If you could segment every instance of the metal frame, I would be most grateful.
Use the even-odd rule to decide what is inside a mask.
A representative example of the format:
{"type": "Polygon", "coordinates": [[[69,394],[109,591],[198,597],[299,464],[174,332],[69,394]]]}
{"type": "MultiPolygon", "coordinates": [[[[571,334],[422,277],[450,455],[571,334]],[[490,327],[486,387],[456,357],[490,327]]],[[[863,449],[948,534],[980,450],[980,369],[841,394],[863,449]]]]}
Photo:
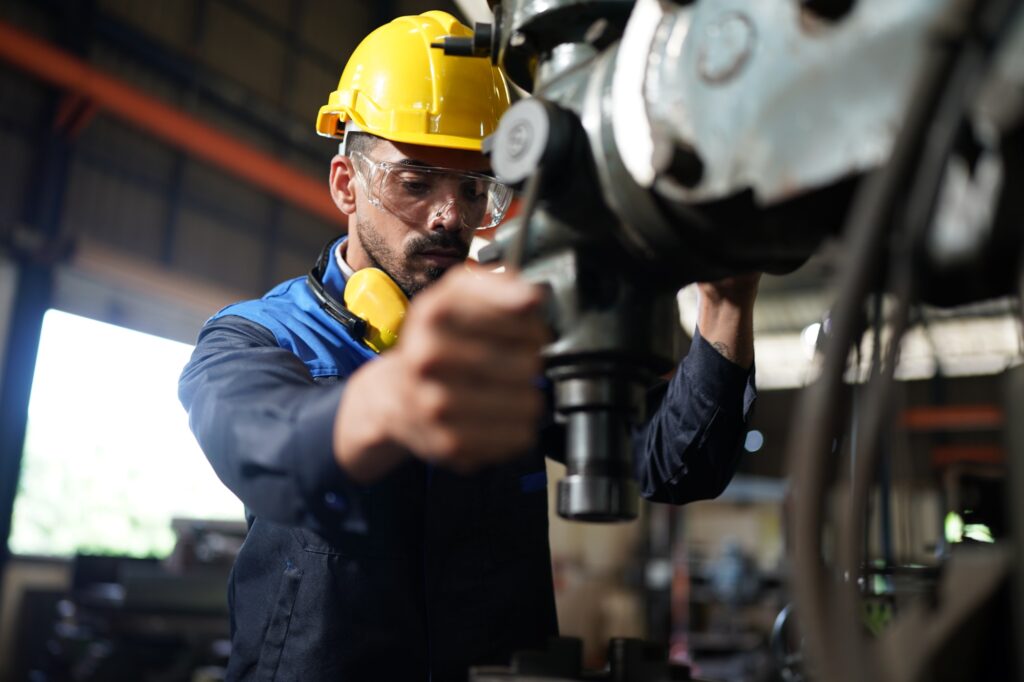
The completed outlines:
{"type": "MultiPolygon", "coordinates": [[[[40,239],[41,248],[32,253],[16,254],[18,265],[17,282],[3,360],[3,380],[0,384],[0,539],[0,580],[4,574],[10,553],[8,543],[26,433],[29,402],[43,317],[51,302],[54,286],[53,263],[41,257],[58,238],[61,214],[72,152],[66,129],[60,125],[62,119],[60,93],[54,93],[49,104],[49,116],[42,118],[37,132],[40,150],[23,209],[24,222],[31,227],[40,239]]],[[[75,12],[64,13],[59,28],[63,45],[83,53],[88,36],[75,29],[92,11],[92,1],[75,4],[75,12]]]]}

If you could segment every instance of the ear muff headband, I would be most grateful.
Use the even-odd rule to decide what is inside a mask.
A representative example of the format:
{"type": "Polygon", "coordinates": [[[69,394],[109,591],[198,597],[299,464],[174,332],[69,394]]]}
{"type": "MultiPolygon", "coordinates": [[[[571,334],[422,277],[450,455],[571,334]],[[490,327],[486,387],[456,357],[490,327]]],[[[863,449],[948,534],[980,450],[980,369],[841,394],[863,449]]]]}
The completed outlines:
{"type": "Polygon", "coordinates": [[[395,282],[382,270],[375,268],[362,269],[351,276],[346,284],[344,302],[340,302],[325,290],[323,281],[332,253],[333,240],[325,245],[314,267],[307,276],[307,283],[321,307],[330,317],[343,325],[353,337],[359,339],[376,352],[380,353],[397,343],[399,331],[409,304],[408,299],[395,282]]]}
{"type": "Polygon", "coordinates": [[[314,296],[322,309],[332,318],[344,326],[353,337],[362,340],[366,333],[366,322],[352,313],[340,302],[327,292],[323,284],[323,280],[332,252],[331,248],[336,240],[332,239],[323,248],[313,268],[307,275],[307,283],[314,296]]]}

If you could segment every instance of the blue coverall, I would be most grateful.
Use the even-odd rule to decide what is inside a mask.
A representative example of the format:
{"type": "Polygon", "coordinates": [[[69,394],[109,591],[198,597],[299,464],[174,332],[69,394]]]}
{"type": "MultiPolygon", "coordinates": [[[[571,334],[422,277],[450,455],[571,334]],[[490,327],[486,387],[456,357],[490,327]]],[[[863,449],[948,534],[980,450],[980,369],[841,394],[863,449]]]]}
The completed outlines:
{"type": "MultiPolygon", "coordinates": [[[[207,322],[180,380],[179,393],[196,437],[220,478],[244,503],[251,528],[233,569],[228,590],[233,635],[228,680],[373,680],[464,681],[470,664],[508,664],[513,651],[540,647],[557,632],[549,547],[544,455],[559,455],[564,434],[554,423],[542,429],[537,450],[521,459],[464,477],[410,458],[376,484],[361,486],[347,479],[332,455],[332,424],[349,375],[376,355],[321,309],[303,277],[283,282],[261,298],[226,307],[207,322]]],[[[645,498],[678,504],[719,495],[735,471],[755,393],[752,370],[744,370],[723,358],[698,335],[676,374],[653,393],[654,413],[635,437],[638,479],[645,498]]],[[[323,279],[326,290],[342,301],[345,278],[333,257],[323,279]]]]}

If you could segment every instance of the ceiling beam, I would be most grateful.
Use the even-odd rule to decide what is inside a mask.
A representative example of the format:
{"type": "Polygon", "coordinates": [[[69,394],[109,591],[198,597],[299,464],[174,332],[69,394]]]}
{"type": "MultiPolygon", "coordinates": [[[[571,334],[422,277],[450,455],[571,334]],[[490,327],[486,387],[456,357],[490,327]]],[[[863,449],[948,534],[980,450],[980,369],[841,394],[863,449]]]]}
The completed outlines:
{"type": "Polygon", "coordinates": [[[87,99],[109,113],[196,158],[207,162],[333,224],[345,225],[345,221],[330,197],[325,180],[317,180],[184,111],[163,102],[112,75],[105,73],[83,60],[4,21],[0,21],[0,57],[40,79],[87,99]]]}

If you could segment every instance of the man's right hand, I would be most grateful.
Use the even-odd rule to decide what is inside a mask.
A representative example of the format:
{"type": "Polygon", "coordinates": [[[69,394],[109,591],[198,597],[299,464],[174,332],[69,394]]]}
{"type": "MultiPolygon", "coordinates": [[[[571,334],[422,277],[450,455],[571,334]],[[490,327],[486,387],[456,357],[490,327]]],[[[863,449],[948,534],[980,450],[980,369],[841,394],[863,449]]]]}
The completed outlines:
{"type": "Polygon", "coordinates": [[[407,453],[464,473],[525,453],[534,443],[544,398],[534,382],[542,371],[541,350],[550,339],[540,313],[543,294],[538,288],[506,274],[476,275],[460,268],[445,275],[436,284],[417,296],[407,312],[397,346],[355,372],[348,382],[334,425],[334,457],[353,479],[365,483],[379,478],[396,466],[407,453]]]}

